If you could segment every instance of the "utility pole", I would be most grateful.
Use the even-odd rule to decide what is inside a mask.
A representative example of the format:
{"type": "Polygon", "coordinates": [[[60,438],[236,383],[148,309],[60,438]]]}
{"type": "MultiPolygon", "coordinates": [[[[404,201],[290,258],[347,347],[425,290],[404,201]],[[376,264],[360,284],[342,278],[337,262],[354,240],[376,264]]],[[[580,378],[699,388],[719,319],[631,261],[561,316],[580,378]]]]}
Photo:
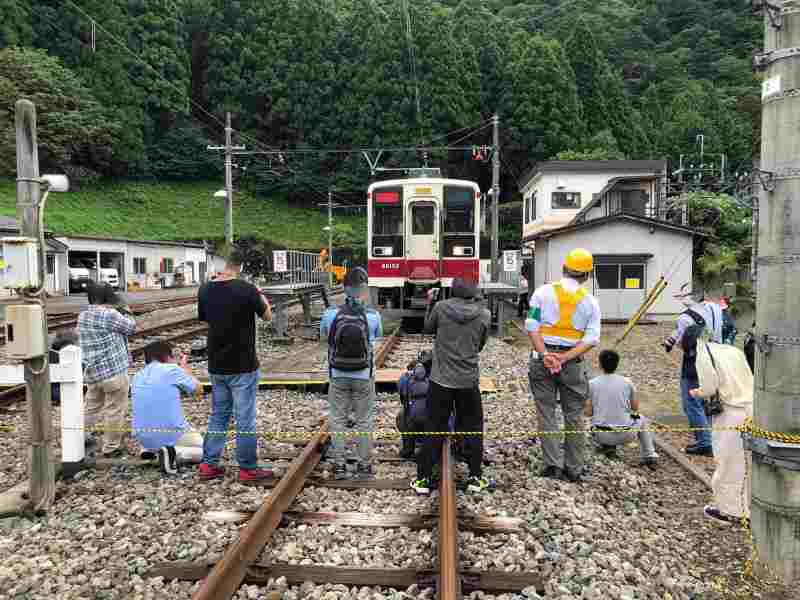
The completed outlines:
{"type": "Polygon", "coordinates": [[[332,217],[333,213],[333,203],[332,190],[329,189],[328,196],[328,202],[327,206],[328,210],[328,253],[329,275],[328,279],[329,281],[329,287],[333,288],[333,254],[332,245],[333,221],[332,217]]]}
{"type": "Polygon", "coordinates": [[[207,146],[207,150],[224,150],[225,154],[225,236],[226,244],[230,247],[233,243],[233,184],[232,169],[233,167],[232,158],[236,150],[244,150],[245,146],[232,146],[232,137],[231,115],[228,111],[226,114],[225,141],[225,146],[207,146]]]}
{"type": "MultiPolygon", "coordinates": [[[[46,351],[43,356],[24,360],[24,377],[26,384],[26,402],[30,429],[29,438],[29,498],[35,512],[45,510],[52,505],[55,495],[54,467],[51,455],[51,392],[48,355],[46,351]]],[[[41,185],[39,169],[36,124],[36,112],[34,104],[28,100],[18,100],[15,106],[16,148],[17,166],[17,214],[21,236],[41,240],[43,224],[40,220],[41,185]]],[[[41,334],[44,339],[44,348],[49,348],[46,316],[46,296],[41,288],[36,295],[23,294],[25,302],[29,304],[41,304],[44,317],[41,324],[41,334]]],[[[37,253],[40,280],[43,284],[46,271],[45,248],[40,246],[37,253]]]]}
{"type": "Polygon", "coordinates": [[[500,189],[500,155],[499,132],[499,118],[497,114],[492,117],[493,127],[493,144],[492,169],[492,233],[491,242],[492,264],[492,282],[499,281],[500,268],[499,265],[499,211],[500,189]]]}
{"type": "Polygon", "coordinates": [[[759,192],[758,270],[756,314],[758,347],[755,376],[754,431],[745,438],[752,452],[751,518],[753,536],[761,564],[790,586],[800,580],[800,447],[798,443],[800,427],[800,321],[797,317],[796,305],[800,292],[800,164],[796,150],[800,141],[797,120],[800,109],[800,97],[795,92],[800,70],[800,12],[788,9],[788,3],[759,2],[759,6],[765,13],[765,51],[755,57],[755,67],[765,71],[762,93],[762,142],[760,168],[756,173],[761,184],[759,192]]]}

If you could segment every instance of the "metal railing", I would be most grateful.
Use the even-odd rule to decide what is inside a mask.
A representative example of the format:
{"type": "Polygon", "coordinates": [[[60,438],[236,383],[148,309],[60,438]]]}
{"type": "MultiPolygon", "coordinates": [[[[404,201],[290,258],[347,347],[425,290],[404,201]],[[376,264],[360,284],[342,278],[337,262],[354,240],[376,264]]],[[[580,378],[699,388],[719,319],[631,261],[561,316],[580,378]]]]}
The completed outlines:
{"type": "Polygon", "coordinates": [[[324,269],[321,256],[316,253],[293,250],[286,250],[273,254],[272,269],[265,278],[264,285],[288,285],[292,286],[321,285],[330,286],[330,274],[324,269]]]}

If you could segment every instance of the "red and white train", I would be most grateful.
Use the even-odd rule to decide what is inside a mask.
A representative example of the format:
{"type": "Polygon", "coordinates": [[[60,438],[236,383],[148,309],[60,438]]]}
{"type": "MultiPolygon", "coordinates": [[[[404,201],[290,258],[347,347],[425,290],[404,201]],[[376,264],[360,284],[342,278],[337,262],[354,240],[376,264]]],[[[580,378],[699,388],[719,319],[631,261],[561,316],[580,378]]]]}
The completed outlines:
{"type": "Polygon", "coordinates": [[[447,297],[453,279],[460,276],[479,282],[481,227],[481,193],[478,185],[472,181],[442,178],[435,169],[410,170],[411,177],[377,182],[368,187],[368,269],[371,303],[377,307],[400,310],[406,315],[416,314],[425,308],[427,292],[432,288],[443,288],[442,297],[447,297]]]}

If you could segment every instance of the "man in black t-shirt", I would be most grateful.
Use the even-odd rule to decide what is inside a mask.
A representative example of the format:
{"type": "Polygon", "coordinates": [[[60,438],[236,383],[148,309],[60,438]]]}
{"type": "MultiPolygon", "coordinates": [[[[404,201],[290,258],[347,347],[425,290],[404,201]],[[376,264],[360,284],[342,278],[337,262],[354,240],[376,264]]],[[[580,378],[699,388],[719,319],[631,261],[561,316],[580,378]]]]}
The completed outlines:
{"type": "Polygon", "coordinates": [[[224,477],[224,469],[218,466],[219,458],[225,445],[230,417],[234,415],[236,427],[236,457],[240,467],[239,480],[243,483],[259,482],[273,477],[273,471],[258,468],[256,428],[256,395],[259,379],[259,367],[255,345],[255,316],[268,320],[272,319],[271,306],[261,292],[253,285],[238,278],[242,268],[242,259],[235,249],[226,263],[225,270],[214,280],[203,285],[198,292],[198,319],[209,324],[207,348],[209,377],[212,385],[212,408],[203,445],[203,458],[199,472],[200,480],[209,480],[224,477]]]}

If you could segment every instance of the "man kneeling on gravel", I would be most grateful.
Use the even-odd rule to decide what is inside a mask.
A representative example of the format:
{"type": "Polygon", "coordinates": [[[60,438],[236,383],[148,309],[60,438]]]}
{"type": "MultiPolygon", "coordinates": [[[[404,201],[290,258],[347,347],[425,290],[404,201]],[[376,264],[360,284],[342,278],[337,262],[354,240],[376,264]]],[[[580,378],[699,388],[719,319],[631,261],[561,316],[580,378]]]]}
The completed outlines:
{"type": "Polygon", "coordinates": [[[195,394],[203,389],[188,367],[186,355],[182,355],[180,365],[175,359],[172,345],[162,340],[148,345],[145,349],[145,368],[135,375],[132,382],[133,428],[136,439],[143,447],[142,458],[154,458],[156,454],[163,474],[176,474],[178,461],[185,463],[201,463],[203,439],[201,434],[192,430],[184,417],[180,393],[195,394]]]}
{"type": "Polygon", "coordinates": [[[609,457],[616,457],[617,446],[631,442],[638,438],[643,464],[652,468],[656,465],[657,455],[655,451],[653,432],[645,430],[649,422],[638,414],[639,404],[635,388],[631,380],[615,373],[620,361],[620,355],[612,350],[604,350],[598,355],[603,374],[589,381],[589,397],[586,404],[585,414],[592,418],[592,433],[594,441],[599,447],[601,453],[609,457]]]}

